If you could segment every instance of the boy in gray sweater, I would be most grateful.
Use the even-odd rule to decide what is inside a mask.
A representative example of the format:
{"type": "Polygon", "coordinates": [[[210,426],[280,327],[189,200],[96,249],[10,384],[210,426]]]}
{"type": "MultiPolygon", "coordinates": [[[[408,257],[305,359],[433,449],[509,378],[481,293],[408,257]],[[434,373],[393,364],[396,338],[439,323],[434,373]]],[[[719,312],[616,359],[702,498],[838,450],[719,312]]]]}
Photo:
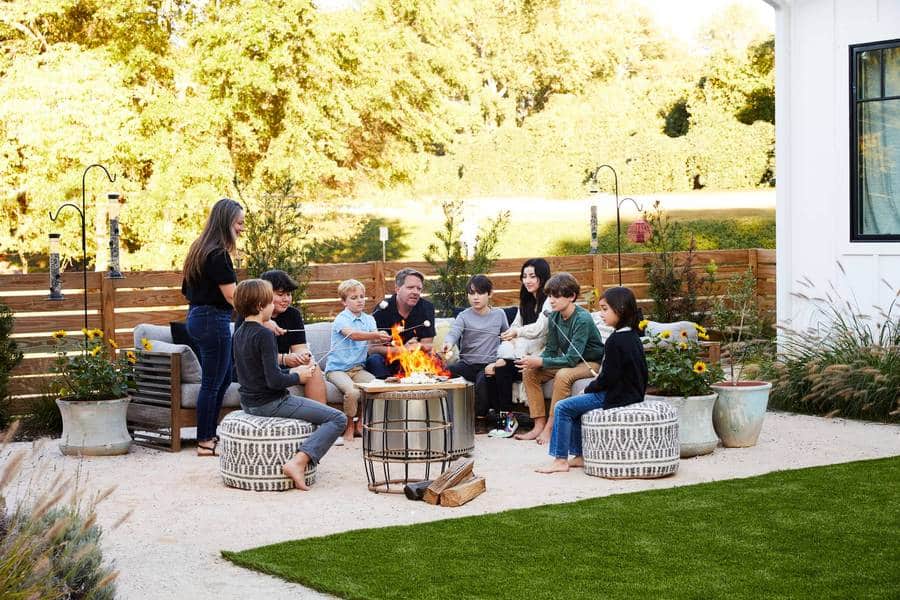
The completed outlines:
{"type": "Polygon", "coordinates": [[[272,284],[259,278],[239,282],[234,294],[234,308],[245,320],[234,334],[233,347],[242,409],[250,415],[300,419],[318,426],[315,432],[301,444],[295,457],[282,466],[283,473],[293,481],[296,489],[309,490],[305,482],[305,471],[309,463],[317,464],[346,427],[347,419],[343,413],[311,399],[288,394],[287,387],[299,384],[299,374],[295,372],[284,372],[277,365],[278,354],[274,334],[262,324],[270,319],[274,309],[272,284]]]}
{"type": "Polygon", "coordinates": [[[469,381],[475,383],[482,377],[486,365],[494,362],[500,342],[499,334],[509,329],[505,310],[490,307],[492,291],[492,283],[488,277],[480,274],[472,277],[466,286],[470,307],[458,315],[444,341],[443,350],[445,357],[449,354],[452,347],[457,344],[459,351],[459,360],[448,367],[454,376],[460,376],[469,381]]]}

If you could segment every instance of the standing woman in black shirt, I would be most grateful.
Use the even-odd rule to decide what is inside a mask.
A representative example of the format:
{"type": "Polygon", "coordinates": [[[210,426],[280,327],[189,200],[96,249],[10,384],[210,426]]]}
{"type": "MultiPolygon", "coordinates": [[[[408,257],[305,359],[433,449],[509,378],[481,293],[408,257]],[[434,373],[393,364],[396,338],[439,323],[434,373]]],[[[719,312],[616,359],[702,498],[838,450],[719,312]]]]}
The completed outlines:
{"type": "Polygon", "coordinates": [[[239,202],[224,198],[214,204],[202,233],[191,245],[184,264],[182,290],[190,305],[186,323],[188,332],[199,348],[202,376],[197,405],[197,424],[198,456],[214,456],[217,442],[216,430],[223,397],[231,381],[232,359],[232,336],[230,328],[234,292],[237,280],[230,253],[234,252],[237,239],[244,229],[244,212],[239,202]]]}

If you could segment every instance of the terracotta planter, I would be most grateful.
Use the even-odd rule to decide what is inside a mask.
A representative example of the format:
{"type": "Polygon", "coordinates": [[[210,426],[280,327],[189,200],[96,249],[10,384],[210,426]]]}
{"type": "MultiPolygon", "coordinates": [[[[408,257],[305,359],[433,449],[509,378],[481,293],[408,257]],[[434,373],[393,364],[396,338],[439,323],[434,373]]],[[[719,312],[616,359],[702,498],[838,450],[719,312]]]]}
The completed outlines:
{"type": "Polygon", "coordinates": [[[713,412],[713,422],[715,430],[725,447],[750,447],[756,444],[765,416],[769,394],[772,387],[771,383],[759,381],[740,381],[735,383],[723,382],[710,386],[719,394],[713,412]]]}
{"type": "Polygon", "coordinates": [[[712,416],[717,394],[713,393],[708,395],[700,396],[677,397],[646,394],[645,401],[655,400],[667,402],[676,408],[678,415],[680,458],[685,458],[712,453],[717,445],[718,441],[713,425],[712,416]]]}
{"type": "Polygon", "coordinates": [[[89,456],[118,455],[128,453],[132,440],[127,430],[126,421],[127,408],[130,398],[126,397],[118,399],[97,401],[84,401],[57,399],[56,403],[62,416],[63,430],[59,446],[63,455],[84,455],[89,456]]]}

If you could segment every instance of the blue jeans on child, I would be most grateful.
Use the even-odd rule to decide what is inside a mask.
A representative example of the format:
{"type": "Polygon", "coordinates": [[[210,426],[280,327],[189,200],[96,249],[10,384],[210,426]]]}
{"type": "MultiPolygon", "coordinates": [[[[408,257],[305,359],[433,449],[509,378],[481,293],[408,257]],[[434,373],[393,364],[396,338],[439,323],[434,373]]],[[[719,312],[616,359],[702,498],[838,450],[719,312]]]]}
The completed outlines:
{"type": "Polygon", "coordinates": [[[581,417],[585,412],[604,407],[606,392],[584,394],[560,400],[555,407],[553,428],[549,448],[549,454],[555,458],[566,459],[569,455],[582,456],[582,440],[581,417]]]}
{"type": "Polygon", "coordinates": [[[266,417],[277,417],[297,419],[309,422],[317,426],[316,430],[305,440],[297,450],[303,452],[308,455],[314,464],[318,464],[323,455],[327,452],[346,427],[347,418],[342,412],[308,398],[286,394],[284,398],[270,402],[260,406],[250,407],[241,405],[243,410],[252,415],[266,417]]]}
{"type": "Polygon", "coordinates": [[[215,437],[223,398],[231,380],[232,348],[232,336],[230,328],[231,311],[208,305],[196,305],[189,309],[186,324],[188,334],[195,340],[200,352],[199,358],[202,370],[201,386],[199,391],[197,405],[197,441],[205,441],[215,437]]]}

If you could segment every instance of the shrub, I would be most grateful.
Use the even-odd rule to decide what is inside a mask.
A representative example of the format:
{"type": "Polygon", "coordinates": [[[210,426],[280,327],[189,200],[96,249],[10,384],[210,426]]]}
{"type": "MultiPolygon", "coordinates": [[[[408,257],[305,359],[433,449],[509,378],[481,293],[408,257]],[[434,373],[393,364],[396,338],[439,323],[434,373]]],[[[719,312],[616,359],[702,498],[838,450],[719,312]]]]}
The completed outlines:
{"type": "Polygon", "coordinates": [[[508,224],[509,212],[503,212],[484,226],[480,226],[472,258],[468,258],[460,237],[463,203],[458,200],[443,203],[443,210],[445,218],[444,229],[434,234],[440,244],[432,243],[425,252],[425,260],[436,269],[437,279],[429,284],[432,294],[432,300],[438,313],[444,316],[453,316],[455,308],[467,306],[466,283],[471,276],[481,273],[488,273],[496,257],[496,247],[500,236],[508,224]]]}
{"type": "Polygon", "coordinates": [[[900,418],[900,311],[898,304],[899,292],[885,282],[897,294],[886,311],[878,307],[876,318],[865,314],[855,304],[841,299],[834,288],[822,297],[811,297],[806,294],[795,294],[814,306],[818,316],[831,324],[822,334],[812,330],[799,331],[783,326],[782,355],[766,374],[774,381],[769,403],[772,407],[804,413],[897,422],[900,418]]]}
{"type": "MultiPolygon", "coordinates": [[[[0,598],[19,599],[39,598],[44,599],[88,599],[107,600],[115,597],[115,580],[117,573],[104,564],[99,544],[102,533],[96,522],[96,505],[111,493],[111,489],[94,497],[85,505],[79,500],[80,494],[74,494],[70,503],[60,503],[76,485],[72,478],[58,478],[48,489],[38,492],[32,501],[21,500],[15,509],[10,512],[3,494],[4,487],[16,478],[25,457],[25,451],[21,450],[11,456],[0,475],[0,598]]],[[[4,444],[15,435],[16,423],[7,432],[4,444]]]]}
{"type": "Polygon", "coordinates": [[[0,303],[0,429],[5,428],[8,423],[9,416],[6,408],[8,380],[11,372],[22,360],[22,354],[18,349],[16,342],[10,336],[12,332],[14,320],[12,313],[5,304],[0,303]]]}
{"type": "MultiPolygon", "coordinates": [[[[689,339],[686,331],[681,331],[681,338],[673,339],[670,331],[666,330],[649,338],[651,347],[647,350],[648,384],[651,392],[659,395],[680,397],[706,395],[711,393],[710,385],[721,380],[723,376],[721,366],[717,364],[708,364],[702,360],[700,344],[695,340],[689,339]]],[[[697,326],[698,335],[705,338],[706,332],[701,326],[697,326]]],[[[646,328],[646,321],[641,321],[640,329],[646,328]]]]}

